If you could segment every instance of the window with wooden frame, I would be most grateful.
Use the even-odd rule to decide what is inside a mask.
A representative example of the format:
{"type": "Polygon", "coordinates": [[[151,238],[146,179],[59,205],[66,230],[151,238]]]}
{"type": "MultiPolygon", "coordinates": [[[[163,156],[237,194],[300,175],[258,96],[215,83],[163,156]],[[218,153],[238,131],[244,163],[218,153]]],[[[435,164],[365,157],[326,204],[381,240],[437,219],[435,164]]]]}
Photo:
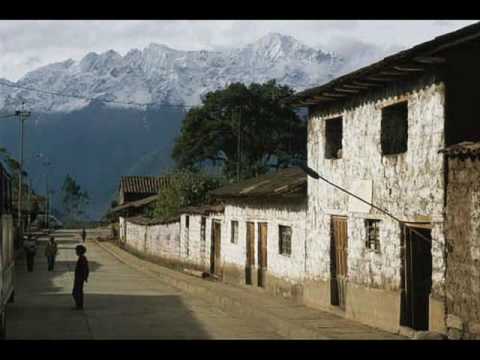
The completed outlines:
{"type": "Polygon", "coordinates": [[[381,147],[383,155],[391,155],[403,153],[407,151],[408,133],[408,101],[403,101],[393,105],[387,106],[382,109],[381,130],[381,147]]]}
{"type": "Polygon", "coordinates": [[[330,159],[338,159],[342,158],[342,149],[343,127],[343,117],[336,117],[338,118],[329,119],[325,120],[325,158],[330,159]]]}
{"type": "Polygon", "coordinates": [[[380,220],[372,219],[366,219],[365,221],[366,235],[366,240],[365,244],[366,248],[373,250],[376,252],[380,252],[380,243],[379,232],[380,220]]]}
{"type": "Polygon", "coordinates": [[[285,255],[290,256],[291,254],[291,247],[292,229],[290,226],[286,226],[280,225],[279,228],[279,252],[281,255],[285,255]]]}
{"type": "Polygon", "coordinates": [[[236,244],[238,243],[238,221],[231,221],[231,243],[236,244]]]}

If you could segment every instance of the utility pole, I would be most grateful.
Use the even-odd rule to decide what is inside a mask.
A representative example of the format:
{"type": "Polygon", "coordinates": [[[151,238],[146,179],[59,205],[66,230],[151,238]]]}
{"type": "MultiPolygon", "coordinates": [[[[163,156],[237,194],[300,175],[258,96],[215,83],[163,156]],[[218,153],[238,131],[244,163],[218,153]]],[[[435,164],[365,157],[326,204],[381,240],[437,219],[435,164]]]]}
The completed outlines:
{"type": "Polygon", "coordinates": [[[23,242],[23,235],[22,218],[21,220],[22,212],[21,208],[22,204],[22,183],[23,161],[23,156],[24,134],[24,123],[25,119],[31,115],[31,112],[24,110],[24,102],[22,105],[22,110],[17,110],[15,113],[16,116],[19,116],[20,122],[20,154],[19,177],[18,201],[18,225],[20,236],[20,238],[23,242]]]}

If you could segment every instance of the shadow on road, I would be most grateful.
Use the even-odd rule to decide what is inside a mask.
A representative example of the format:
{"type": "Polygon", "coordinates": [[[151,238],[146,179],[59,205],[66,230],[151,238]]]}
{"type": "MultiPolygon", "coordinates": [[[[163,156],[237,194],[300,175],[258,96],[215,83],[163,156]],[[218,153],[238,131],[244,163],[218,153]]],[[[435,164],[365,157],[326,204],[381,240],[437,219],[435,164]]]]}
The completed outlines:
{"type": "MultiPolygon", "coordinates": [[[[74,304],[71,294],[76,260],[57,260],[54,272],[48,272],[44,248],[48,240],[46,237],[38,241],[38,248],[33,272],[27,272],[25,255],[22,251],[16,262],[16,296],[15,303],[9,305],[8,339],[182,339],[207,339],[211,337],[199,321],[195,319],[192,312],[183,302],[180,296],[155,292],[144,285],[138,285],[139,275],[133,270],[124,265],[115,264],[115,271],[104,267],[111,262],[101,263],[102,258],[110,255],[94,252],[98,261],[89,260],[90,277],[85,289],[85,311],[76,311],[72,309],[74,304]],[[129,282],[129,286],[115,286],[120,282],[129,282]]],[[[64,257],[77,259],[74,255],[74,246],[78,243],[78,239],[66,240],[59,236],[57,242],[66,245],[59,248],[64,257]],[[72,251],[72,255],[65,256],[67,251],[72,251]]]]}

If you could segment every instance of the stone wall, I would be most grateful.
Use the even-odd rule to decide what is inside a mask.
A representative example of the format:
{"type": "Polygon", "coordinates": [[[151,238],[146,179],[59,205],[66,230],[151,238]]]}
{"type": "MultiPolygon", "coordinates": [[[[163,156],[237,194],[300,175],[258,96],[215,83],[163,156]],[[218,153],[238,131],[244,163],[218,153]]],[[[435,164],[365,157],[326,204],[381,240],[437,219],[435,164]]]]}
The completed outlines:
{"type": "Polygon", "coordinates": [[[446,283],[447,293],[447,322],[449,338],[458,338],[480,339],[480,180],[480,160],[449,158],[448,164],[447,208],[446,213],[447,261],[446,283]]]}
{"type": "MultiPolygon", "coordinates": [[[[404,221],[432,221],[433,290],[432,295],[436,298],[443,298],[444,258],[443,214],[444,192],[443,157],[437,152],[444,147],[444,84],[432,81],[407,90],[390,88],[382,95],[363,99],[355,106],[329,111],[313,112],[309,120],[308,143],[308,165],[330,181],[348,190],[358,189],[368,200],[404,221]],[[381,152],[381,107],[399,101],[401,96],[408,100],[408,151],[401,154],[384,156],[381,152]],[[326,159],[324,155],[325,149],[325,119],[343,116],[342,158],[338,159],[326,159]]],[[[348,216],[348,280],[350,284],[366,288],[398,291],[401,283],[401,265],[400,248],[401,232],[398,222],[367,206],[352,203],[351,197],[321,180],[308,178],[307,247],[308,251],[306,280],[327,284],[330,278],[330,222],[332,214],[348,216]],[[380,219],[380,251],[377,253],[365,247],[365,218],[380,219]]],[[[373,314],[364,314],[367,319],[373,314]]]]}

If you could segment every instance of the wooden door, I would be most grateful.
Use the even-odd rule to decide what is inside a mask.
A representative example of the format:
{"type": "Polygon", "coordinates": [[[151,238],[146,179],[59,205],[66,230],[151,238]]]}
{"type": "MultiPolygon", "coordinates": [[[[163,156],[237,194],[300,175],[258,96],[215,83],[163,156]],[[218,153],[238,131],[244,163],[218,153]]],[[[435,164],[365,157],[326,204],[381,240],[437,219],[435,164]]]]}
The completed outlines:
{"type": "Polygon", "coordinates": [[[258,226],[258,286],[265,287],[266,285],[267,257],[267,223],[259,223],[258,226]]]}
{"type": "Polygon", "coordinates": [[[346,299],[346,285],[348,274],[347,262],[348,258],[348,238],[347,217],[332,216],[331,221],[331,256],[330,260],[331,268],[331,304],[338,306],[343,309],[345,309],[346,299]]]}
{"type": "Polygon", "coordinates": [[[246,235],[246,257],[245,278],[246,284],[251,285],[253,284],[253,272],[255,268],[255,226],[253,222],[247,222],[246,235]]]}
{"type": "Polygon", "coordinates": [[[210,260],[211,258],[210,268],[210,272],[220,277],[221,273],[220,265],[221,249],[221,223],[217,220],[212,220],[211,241],[211,253],[210,260]]]}
{"type": "Polygon", "coordinates": [[[405,237],[405,256],[404,277],[406,280],[406,298],[405,315],[406,325],[416,330],[428,330],[429,326],[429,298],[432,282],[431,230],[430,226],[418,227],[414,227],[406,226],[404,231],[405,237]]]}

